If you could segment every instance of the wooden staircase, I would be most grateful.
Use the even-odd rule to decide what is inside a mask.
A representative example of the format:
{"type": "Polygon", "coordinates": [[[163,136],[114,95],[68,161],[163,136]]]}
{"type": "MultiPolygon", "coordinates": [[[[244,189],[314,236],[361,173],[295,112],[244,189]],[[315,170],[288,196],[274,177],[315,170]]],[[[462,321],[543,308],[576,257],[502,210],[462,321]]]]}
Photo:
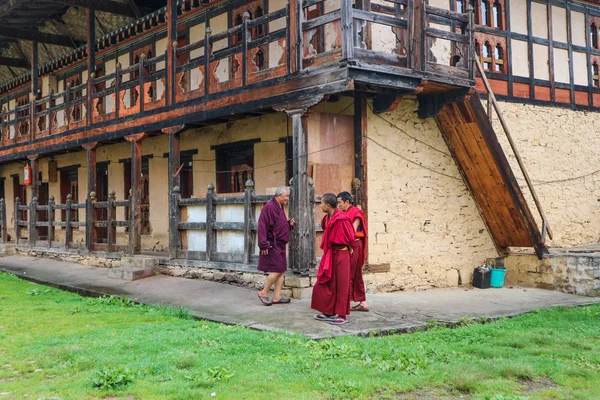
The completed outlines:
{"type": "MultiPolygon", "coordinates": [[[[497,248],[500,253],[506,253],[508,247],[528,247],[534,249],[539,258],[548,252],[544,243],[547,226],[546,220],[532,187],[532,193],[544,222],[541,230],[539,229],[500,144],[489,118],[478,94],[475,92],[462,100],[444,105],[436,117],[437,123],[468,187],[472,194],[497,248]]],[[[513,147],[528,183],[530,182],[515,148],[513,147]]],[[[512,146],[510,135],[505,125],[505,130],[512,146]]],[[[504,127],[506,122],[501,118],[504,127]]]]}

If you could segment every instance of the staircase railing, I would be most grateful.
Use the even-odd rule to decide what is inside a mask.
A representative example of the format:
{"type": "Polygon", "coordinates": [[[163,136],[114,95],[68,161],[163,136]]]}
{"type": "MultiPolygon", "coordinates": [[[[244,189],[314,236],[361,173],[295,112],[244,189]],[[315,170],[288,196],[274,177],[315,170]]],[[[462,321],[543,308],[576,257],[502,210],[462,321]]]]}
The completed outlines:
{"type": "MultiPolygon", "coordinates": [[[[492,105],[495,110],[507,138],[529,189],[532,195],[534,202],[542,220],[542,244],[545,244],[546,233],[551,240],[553,237],[552,231],[548,223],[547,219],[528,173],[514,141],[511,135],[510,130],[502,113],[480,61],[477,56],[475,59],[477,69],[482,79],[492,105]]],[[[488,116],[491,120],[491,109],[488,101],[488,116]]]]}

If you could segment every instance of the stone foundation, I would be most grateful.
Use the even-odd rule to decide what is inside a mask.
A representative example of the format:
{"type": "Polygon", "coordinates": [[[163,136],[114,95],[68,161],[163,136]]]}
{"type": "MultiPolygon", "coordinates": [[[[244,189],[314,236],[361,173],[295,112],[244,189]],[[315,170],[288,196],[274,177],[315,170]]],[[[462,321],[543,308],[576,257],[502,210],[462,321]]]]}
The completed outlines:
{"type": "MultiPolygon", "coordinates": [[[[231,270],[218,270],[207,268],[166,265],[162,265],[157,269],[161,274],[179,277],[183,277],[193,279],[200,279],[225,283],[247,287],[258,290],[263,289],[266,281],[266,275],[259,272],[229,271],[231,270]]],[[[282,289],[282,295],[296,299],[311,297],[312,292],[312,287],[316,281],[316,277],[285,276],[284,285],[282,289]]]]}
{"type": "Polygon", "coordinates": [[[34,257],[50,259],[60,261],[76,263],[104,268],[116,268],[121,266],[121,257],[118,255],[107,255],[89,254],[81,252],[69,252],[49,249],[35,248],[32,249],[19,247],[13,247],[16,255],[21,255],[30,257],[34,257]]]}
{"type": "Polygon", "coordinates": [[[505,265],[507,269],[506,284],[510,284],[532,287],[555,290],[567,293],[588,296],[600,296],[600,254],[552,254],[541,260],[531,255],[518,255],[510,256],[505,259],[505,265]]]}

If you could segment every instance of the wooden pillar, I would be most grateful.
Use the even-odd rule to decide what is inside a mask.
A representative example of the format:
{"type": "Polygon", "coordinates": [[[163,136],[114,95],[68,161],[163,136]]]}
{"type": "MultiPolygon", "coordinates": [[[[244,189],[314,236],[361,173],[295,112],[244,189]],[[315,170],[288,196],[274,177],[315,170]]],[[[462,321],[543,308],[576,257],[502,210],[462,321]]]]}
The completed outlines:
{"type": "Polygon", "coordinates": [[[298,109],[289,111],[292,121],[293,143],[293,188],[292,193],[293,199],[291,203],[293,207],[290,211],[291,216],[298,222],[296,228],[292,233],[295,237],[294,241],[296,245],[291,251],[293,253],[290,258],[291,261],[290,270],[297,274],[307,275],[312,266],[315,244],[314,206],[310,197],[310,192],[308,170],[308,152],[307,119],[306,109],[298,109]]]}
{"type": "Polygon", "coordinates": [[[342,49],[342,59],[350,59],[354,57],[354,32],[353,27],[352,4],[352,0],[341,0],[341,23],[342,49]]]}
{"type": "Polygon", "coordinates": [[[173,104],[175,95],[175,69],[176,61],[175,52],[177,45],[177,0],[167,0],[167,9],[166,11],[167,25],[167,85],[166,89],[167,95],[166,100],[167,104],[173,104]]]}
{"type": "Polygon", "coordinates": [[[97,242],[97,230],[95,226],[95,221],[97,216],[94,206],[96,199],[97,170],[96,165],[96,150],[97,142],[87,143],[81,146],[86,150],[87,160],[87,189],[86,214],[86,247],[88,251],[93,251],[97,242]]]}
{"type": "Polygon", "coordinates": [[[38,89],[38,44],[36,41],[32,41],[31,64],[31,84],[30,107],[30,137],[32,141],[35,137],[36,125],[35,116],[36,112],[36,108],[35,104],[37,99],[38,89]]]}
{"type": "Polygon", "coordinates": [[[88,126],[93,122],[93,101],[92,96],[94,88],[93,81],[95,77],[95,69],[96,65],[95,56],[95,45],[96,41],[95,32],[95,10],[92,8],[87,8],[87,68],[88,72],[86,114],[88,126]]]}
{"type": "Polygon", "coordinates": [[[87,143],[81,146],[86,150],[87,158],[87,165],[88,169],[87,176],[88,181],[87,186],[87,193],[96,192],[97,190],[96,186],[97,184],[97,173],[96,152],[97,142],[87,143]]]}
{"type": "Polygon", "coordinates": [[[355,201],[356,205],[360,205],[366,214],[367,201],[366,190],[366,137],[367,109],[366,98],[362,96],[356,96],[354,100],[354,153],[355,157],[354,172],[354,178],[359,180],[359,185],[352,185],[360,189],[355,194],[355,201]]]}
{"type": "Polygon", "coordinates": [[[29,230],[28,234],[29,238],[29,243],[30,247],[35,247],[37,239],[37,209],[38,201],[37,196],[33,196],[29,208],[30,208],[29,213],[29,230]]]}
{"type": "Polygon", "coordinates": [[[184,125],[161,129],[162,132],[169,135],[169,152],[168,175],[168,188],[169,210],[169,248],[170,258],[177,258],[177,253],[180,248],[180,236],[178,226],[180,220],[179,201],[181,184],[180,183],[180,171],[181,167],[180,154],[180,134],[186,129],[184,125]]]}
{"type": "Polygon", "coordinates": [[[416,70],[420,71],[424,70],[425,62],[425,51],[426,51],[424,30],[426,29],[425,9],[426,5],[424,0],[411,0],[409,8],[410,17],[409,21],[409,58],[410,60],[409,67],[416,70]]]}
{"type": "Polygon", "coordinates": [[[2,222],[1,230],[0,235],[2,240],[2,244],[7,242],[7,222],[6,207],[6,203],[4,198],[0,198],[0,218],[2,222]]]}
{"type": "Polygon", "coordinates": [[[39,155],[33,155],[26,157],[30,160],[31,174],[31,199],[39,197],[39,155]]]}
{"type": "Polygon", "coordinates": [[[141,183],[142,165],[142,140],[147,136],[145,132],[140,134],[129,135],[124,138],[131,143],[131,179],[132,191],[130,213],[130,221],[129,242],[130,252],[137,255],[141,250],[141,200],[143,192],[143,188],[141,183]]]}

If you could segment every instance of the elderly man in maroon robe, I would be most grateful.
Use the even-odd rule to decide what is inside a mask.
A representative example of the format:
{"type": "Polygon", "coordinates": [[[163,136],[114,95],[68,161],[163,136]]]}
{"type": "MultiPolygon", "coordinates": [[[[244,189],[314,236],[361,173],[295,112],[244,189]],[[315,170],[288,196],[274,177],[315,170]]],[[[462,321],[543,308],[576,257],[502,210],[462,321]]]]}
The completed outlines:
{"type": "Polygon", "coordinates": [[[324,230],[321,245],[324,253],[321,259],[317,275],[317,281],[313,289],[311,308],[321,313],[314,316],[316,320],[328,322],[333,325],[341,325],[347,323],[347,316],[350,312],[350,258],[353,247],[355,235],[353,227],[349,217],[337,208],[337,199],[335,194],[327,193],[322,196],[321,203],[321,208],[326,214],[321,222],[324,230]]]}
{"type": "Polygon", "coordinates": [[[281,186],[276,189],[273,199],[266,203],[261,212],[258,223],[258,244],[260,251],[258,263],[258,270],[269,273],[263,290],[258,292],[258,296],[264,306],[269,306],[272,304],[286,304],[291,302],[290,298],[281,296],[281,290],[284,279],[284,274],[287,268],[286,255],[286,246],[289,240],[289,231],[295,227],[295,219],[288,220],[282,207],[289,202],[290,192],[289,187],[281,186]],[[272,300],[269,299],[269,292],[272,286],[274,286],[274,294],[272,300]]]}
{"type": "Polygon", "coordinates": [[[353,201],[352,196],[349,192],[342,192],[337,195],[338,205],[338,209],[346,213],[352,222],[355,233],[354,251],[351,257],[350,284],[350,297],[352,302],[357,302],[359,303],[351,308],[352,311],[369,311],[368,305],[366,299],[365,285],[362,272],[362,268],[366,261],[367,235],[366,220],[363,212],[352,204],[353,201]]]}

